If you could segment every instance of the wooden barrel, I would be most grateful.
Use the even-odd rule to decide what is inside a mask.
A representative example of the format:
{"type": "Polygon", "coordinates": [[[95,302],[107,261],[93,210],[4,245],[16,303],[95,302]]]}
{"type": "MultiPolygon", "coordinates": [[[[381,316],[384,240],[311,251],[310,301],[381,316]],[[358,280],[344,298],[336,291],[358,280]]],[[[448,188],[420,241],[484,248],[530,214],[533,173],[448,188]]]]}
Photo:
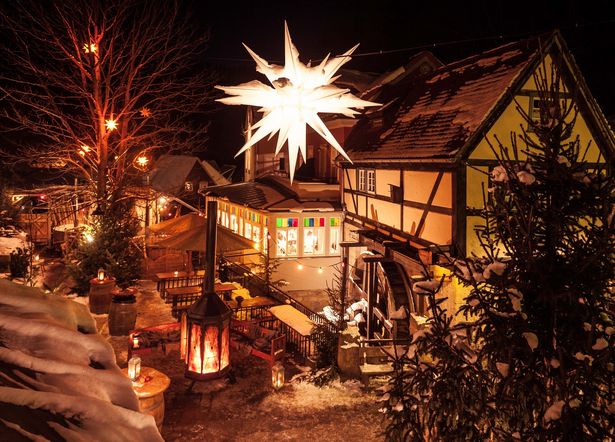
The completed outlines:
{"type": "Polygon", "coordinates": [[[141,397],[139,400],[139,405],[141,413],[147,414],[154,417],[157,426],[160,432],[161,431],[165,413],[165,407],[164,394],[160,393],[149,397],[141,397]]]}
{"type": "Polygon", "coordinates": [[[96,278],[90,279],[89,306],[90,312],[96,314],[105,314],[109,313],[110,306],[113,294],[113,290],[115,289],[115,278],[106,278],[101,281],[96,278]]]}
{"type": "MultiPolygon", "coordinates": [[[[165,413],[165,408],[164,393],[168,388],[170,384],[170,378],[163,373],[150,367],[141,367],[141,374],[137,383],[133,383],[133,388],[139,400],[139,409],[141,413],[153,416],[160,432],[161,431],[165,413]]],[[[123,372],[127,375],[127,368],[123,368],[123,372]]]]}
{"type": "Polygon", "coordinates": [[[132,290],[125,290],[114,295],[111,302],[111,306],[109,310],[108,324],[110,336],[121,336],[128,335],[130,330],[135,328],[137,312],[136,307],[136,299],[135,295],[136,291],[132,290]]]}

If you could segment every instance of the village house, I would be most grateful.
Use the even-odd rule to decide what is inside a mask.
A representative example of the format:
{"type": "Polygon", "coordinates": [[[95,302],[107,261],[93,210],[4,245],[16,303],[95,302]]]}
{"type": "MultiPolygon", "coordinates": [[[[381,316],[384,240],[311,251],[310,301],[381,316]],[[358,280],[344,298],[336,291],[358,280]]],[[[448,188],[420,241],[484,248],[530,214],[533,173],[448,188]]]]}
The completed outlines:
{"type": "MultiPolygon", "coordinates": [[[[579,110],[575,130],[583,147],[591,143],[584,160],[589,168],[599,162],[613,161],[615,138],[559,32],[554,32],[540,37],[507,44],[450,64],[426,68],[414,76],[407,76],[388,90],[376,90],[362,97],[385,104],[379,111],[368,113],[355,127],[343,144],[352,162],[339,161],[344,211],[344,247],[349,261],[351,286],[356,296],[364,296],[369,302],[368,337],[383,338],[408,335],[407,321],[392,319],[392,314],[403,307],[418,316],[425,312],[420,297],[412,296],[412,279],[420,277],[423,263],[436,277],[450,273],[442,264],[441,256],[462,257],[480,250],[474,231],[479,222],[478,211],[482,206],[484,192],[489,186],[489,173],[498,163],[489,143],[496,145],[495,136],[505,144],[513,132],[527,125],[516,106],[533,118],[540,118],[534,73],[541,67],[550,71],[553,60],[561,60],[562,75],[569,99],[574,101],[579,110]]],[[[443,291],[448,295],[448,311],[454,311],[464,296],[464,290],[448,277],[443,291]]]]}

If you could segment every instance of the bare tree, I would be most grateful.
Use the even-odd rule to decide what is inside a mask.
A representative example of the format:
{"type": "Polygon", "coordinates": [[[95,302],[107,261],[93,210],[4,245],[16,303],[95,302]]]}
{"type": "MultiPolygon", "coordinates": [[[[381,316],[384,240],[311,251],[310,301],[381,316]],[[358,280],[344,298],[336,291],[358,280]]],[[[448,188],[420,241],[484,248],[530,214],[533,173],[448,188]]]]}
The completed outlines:
{"type": "Polygon", "coordinates": [[[134,161],[154,150],[167,153],[173,150],[187,151],[203,147],[207,126],[200,115],[212,99],[211,88],[214,79],[197,65],[207,39],[207,33],[197,31],[177,2],[159,1],[117,0],[108,1],[68,0],[59,2],[14,2],[1,8],[0,15],[6,34],[3,57],[6,66],[0,70],[0,86],[1,114],[10,130],[28,134],[28,143],[19,143],[19,156],[13,156],[13,161],[33,160],[62,167],[67,172],[85,181],[102,208],[121,199],[125,188],[137,173],[134,161]]]}

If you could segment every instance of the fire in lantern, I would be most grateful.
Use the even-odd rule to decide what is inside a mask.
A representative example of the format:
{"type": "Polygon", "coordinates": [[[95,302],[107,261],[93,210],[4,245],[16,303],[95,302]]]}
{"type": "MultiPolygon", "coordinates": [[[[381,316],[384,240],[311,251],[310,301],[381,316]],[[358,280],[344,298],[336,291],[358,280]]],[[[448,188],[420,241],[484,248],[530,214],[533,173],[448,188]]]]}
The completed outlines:
{"type": "Polygon", "coordinates": [[[97,279],[100,281],[104,281],[105,277],[105,273],[104,269],[100,268],[99,269],[97,273],[97,279]]]}
{"type": "Polygon", "coordinates": [[[285,370],[284,365],[280,362],[276,362],[272,367],[272,385],[275,390],[282,388],[285,382],[285,370]]]}

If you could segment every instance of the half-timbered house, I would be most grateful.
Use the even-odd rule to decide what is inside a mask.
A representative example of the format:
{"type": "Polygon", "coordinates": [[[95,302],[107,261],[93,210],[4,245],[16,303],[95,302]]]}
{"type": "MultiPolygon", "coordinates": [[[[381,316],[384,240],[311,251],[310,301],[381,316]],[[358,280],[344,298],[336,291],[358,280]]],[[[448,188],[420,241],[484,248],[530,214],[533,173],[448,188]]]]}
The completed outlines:
{"type": "MultiPolygon", "coordinates": [[[[487,189],[490,170],[498,164],[490,145],[497,137],[504,142],[527,124],[517,106],[534,119],[539,108],[534,74],[541,67],[549,69],[554,59],[561,60],[560,69],[570,100],[574,100],[579,112],[574,129],[582,146],[590,145],[584,160],[589,164],[613,160],[614,136],[559,33],[555,32],[540,37],[508,44],[432,70],[397,89],[397,98],[385,103],[381,111],[369,114],[357,124],[346,140],[345,148],[353,163],[340,161],[343,202],[345,211],[344,238],[351,270],[350,279],[354,288],[369,298],[368,331],[370,337],[402,336],[408,333],[407,320],[392,319],[402,306],[414,313],[423,314],[421,300],[411,294],[412,279],[421,273],[421,262],[437,276],[448,271],[439,264],[439,255],[466,256],[479,248],[473,231],[480,220],[476,215],[483,204],[483,189],[487,189]]],[[[463,297],[463,290],[450,279],[445,288],[449,309],[455,309],[463,297]]]]}

